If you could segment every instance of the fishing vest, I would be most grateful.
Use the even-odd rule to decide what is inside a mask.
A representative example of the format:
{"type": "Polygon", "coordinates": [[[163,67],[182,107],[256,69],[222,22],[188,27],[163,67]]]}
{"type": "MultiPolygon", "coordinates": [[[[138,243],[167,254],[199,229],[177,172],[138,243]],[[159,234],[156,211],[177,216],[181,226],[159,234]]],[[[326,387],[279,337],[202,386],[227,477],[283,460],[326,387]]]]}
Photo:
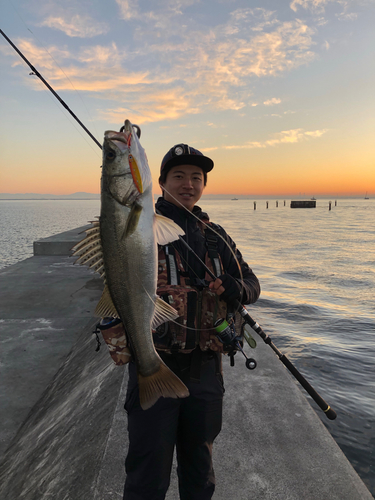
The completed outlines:
{"type": "MultiPolygon", "coordinates": [[[[171,244],[159,248],[158,257],[158,270],[157,293],[160,297],[176,309],[179,316],[174,322],[164,323],[152,332],[155,349],[169,353],[175,352],[190,353],[199,345],[202,351],[210,350],[221,353],[226,351],[217,337],[213,326],[217,319],[223,318],[234,322],[236,332],[241,336],[243,320],[239,313],[233,315],[228,309],[227,304],[208,288],[208,284],[212,279],[207,272],[203,280],[197,280],[194,287],[183,265],[181,257],[171,244]]],[[[130,361],[131,355],[125,330],[121,320],[113,318],[103,318],[96,327],[97,352],[101,344],[97,333],[101,333],[113,361],[117,365],[124,365],[130,361]]],[[[224,272],[217,246],[218,235],[206,228],[206,224],[213,226],[208,220],[204,220],[205,225],[198,223],[201,231],[205,236],[207,247],[205,258],[205,263],[215,276],[219,276],[224,272]]]]}
{"type": "MultiPolygon", "coordinates": [[[[191,353],[198,345],[203,352],[209,349],[218,352],[225,352],[221,343],[215,334],[214,323],[221,318],[228,319],[228,305],[207,287],[212,280],[207,271],[203,280],[198,279],[192,280],[182,262],[182,258],[172,245],[166,245],[159,248],[158,257],[158,267],[157,294],[177,311],[179,317],[173,322],[164,323],[153,331],[153,340],[156,349],[170,353],[176,352],[191,353]]],[[[205,219],[205,226],[198,223],[201,231],[205,236],[207,247],[207,251],[205,255],[205,264],[216,277],[224,273],[222,263],[217,247],[218,235],[206,228],[206,224],[213,225],[205,219]]],[[[239,333],[241,327],[242,317],[237,313],[234,318],[236,329],[239,333]]]]}

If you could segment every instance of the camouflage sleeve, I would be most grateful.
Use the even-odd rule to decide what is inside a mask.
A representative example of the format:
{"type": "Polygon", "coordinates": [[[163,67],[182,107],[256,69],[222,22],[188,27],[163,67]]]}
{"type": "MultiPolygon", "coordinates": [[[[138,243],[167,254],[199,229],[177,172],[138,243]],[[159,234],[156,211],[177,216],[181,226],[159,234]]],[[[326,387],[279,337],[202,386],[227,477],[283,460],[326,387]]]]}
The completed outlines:
{"type": "Polygon", "coordinates": [[[241,300],[242,304],[250,304],[256,302],[260,295],[260,285],[258,279],[249,266],[244,260],[241,253],[237,248],[235,243],[222,227],[218,225],[215,225],[218,231],[228,244],[228,246],[223,240],[219,239],[218,244],[218,250],[221,257],[224,269],[224,272],[235,278],[242,289],[242,296],[241,300]],[[233,253],[231,252],[230,248],[232,249],[233,253]],[[241,269],[241,273],[240,271],[238,265],[241,269]]]}

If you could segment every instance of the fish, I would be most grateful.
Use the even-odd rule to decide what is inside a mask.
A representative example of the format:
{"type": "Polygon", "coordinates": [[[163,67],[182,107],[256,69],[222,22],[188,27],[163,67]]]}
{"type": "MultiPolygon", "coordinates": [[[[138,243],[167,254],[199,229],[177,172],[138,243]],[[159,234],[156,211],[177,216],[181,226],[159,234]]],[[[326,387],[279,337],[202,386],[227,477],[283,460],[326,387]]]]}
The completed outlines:
{"type": "Polygon", "coordinates": [[[176,310],[156,295],[158,262],[157,253],[157,243],[164,245],[179,238],[185,232],[170,219],[155,213],[152,189],[152,178],[145,151],[141,145],[135,129],[129,120],[125,120],[125,124],[119,132],[109,130],[104,133],[102,174],[101,183],[101,206],[100,217],[86,233],[86,238],[73,248],[73,255],[79,256],[77,263],[88,265],[103,277],[105,284],[102,296],[94,313],[100,317],[118,317],[123,322],[136,364],[139,387],[140,405],[145,410],[151,407],[160,397],[183,398],[189,395],[187,387],[164,363],[155,349],[151,331],[164,322],[176,319],[178,315],[176,310]]]}

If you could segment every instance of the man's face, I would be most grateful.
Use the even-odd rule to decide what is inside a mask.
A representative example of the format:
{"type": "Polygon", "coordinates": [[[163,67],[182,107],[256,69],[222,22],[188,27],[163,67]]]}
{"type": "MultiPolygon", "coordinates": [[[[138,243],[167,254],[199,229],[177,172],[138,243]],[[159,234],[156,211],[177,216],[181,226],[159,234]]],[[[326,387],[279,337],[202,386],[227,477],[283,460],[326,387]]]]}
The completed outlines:
{"type": "Polygon", "coordinates": [[[191,211],[202,195],[204,188],[204,177],[203,170],[199,167],[192,165],[179,165],[171,168],[167,175],[165,183],[160,184],[164,193],[164,199],[180,207],[183,206],[191,211]]]}

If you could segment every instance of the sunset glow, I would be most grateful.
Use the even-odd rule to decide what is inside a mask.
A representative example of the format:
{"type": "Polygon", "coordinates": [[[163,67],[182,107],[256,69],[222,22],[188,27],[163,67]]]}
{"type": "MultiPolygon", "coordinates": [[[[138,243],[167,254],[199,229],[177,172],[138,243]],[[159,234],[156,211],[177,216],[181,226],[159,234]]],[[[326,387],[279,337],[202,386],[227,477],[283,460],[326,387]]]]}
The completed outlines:
{"type": "MultiPolygon", "coordinates": [[[[142,127],[141,143],[147,152],[156,192],[161,157],[175,144],[187,143],[214,159],[215,167],[209,177],[205,194],[273,195],[307,193],[311,195],[375,195],[374,98],[374,3],[355,0],[297,0],[267,4],[242,0],[191,0],[155,2],[137,0],[71,1],[65,6],[54,0],[1,2],[1,29],[6,33],[101,143],[105,130],[119,130],[126,118],[142,127]]],[[[0,36],[0,94],[1,114],[0,193],[36,193],[67,194],[81,191],[99,193],[101,151],[46,88],[4,39],[0,36]]]]}

